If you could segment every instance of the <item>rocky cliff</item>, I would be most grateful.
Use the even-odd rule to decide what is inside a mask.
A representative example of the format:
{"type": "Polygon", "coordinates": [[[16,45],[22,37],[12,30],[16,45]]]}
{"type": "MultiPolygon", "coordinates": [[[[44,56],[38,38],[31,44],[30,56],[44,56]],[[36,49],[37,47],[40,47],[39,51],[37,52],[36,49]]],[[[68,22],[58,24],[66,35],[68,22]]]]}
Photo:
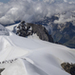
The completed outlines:
{"type": "Polygon", "coordinates": [[[45,41],[54,42],[52,36],[50,35],[49,34],[45,27],[44,26],[31,23],[27,23],[26,25],[25,23],[25,29],[19,29],[18,32],[19,35],[25,37],[35,34],[37,34],[37,37],[38,35],[40,39],[45,41]],[[20,31],[20,35],[19,33],[20,31]]]}

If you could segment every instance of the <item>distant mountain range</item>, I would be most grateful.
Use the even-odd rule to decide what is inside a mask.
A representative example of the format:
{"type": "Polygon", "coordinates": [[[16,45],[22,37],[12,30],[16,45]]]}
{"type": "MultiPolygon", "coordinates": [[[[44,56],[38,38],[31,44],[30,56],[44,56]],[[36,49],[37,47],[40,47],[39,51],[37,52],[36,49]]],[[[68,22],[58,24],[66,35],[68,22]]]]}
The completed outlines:
{"type": "Polygon", "coordinates": [[[74,48],[75,48],[75,25],[74,21],[67,22],[58,24],[54,23],[54,21],[59,19],[59,17],[55,16],[50,17],[52,18],[46,17],[45,18],[43,21],[35,22],[35,24],[37,24],[44,25],[48,30],[48,27],[51,27],[52,30],[49,29],[48,32],[49,30],[49,34],[51,34],[55,42],[58,42],[69,47],[74,48]]]}
{"type": "MultiPolygon", "coordinates": [[[[36,32],[39,37],[43,40],[48,41],[49,39],[50,38],[51,38],[52,35],[53,40],[54,42],[62,44],[72,48],[75,48],[75,21],[72,21],[58,24],[54,23],[55,20],[59,20],[59,17],[57,16],[53,16],[51,17],[44,17],[44,19],[40,21],[32,23],[29,23],[27,24],[33,27],[33,33],[35,33],[36,32]],[[46,29],[45,31],[41,26],[42,25],[43,26],[48,30],[49,35],[46,34],[46,31],[45,33],[46,29]],[[50,35],[51,35],[50,37],[49,34],[50,35]]],[[[15,32],[17,30],[15,28],[17,27],[15,25],[12,29],[14,28],[14,30],[11,31],[15,32]]],[[[12,28],[12,24],[10,25],[8,25],[8,27],[11,26],[12,28]]],[[[19,22],[15,22],[16,24],[19,22]]]]}

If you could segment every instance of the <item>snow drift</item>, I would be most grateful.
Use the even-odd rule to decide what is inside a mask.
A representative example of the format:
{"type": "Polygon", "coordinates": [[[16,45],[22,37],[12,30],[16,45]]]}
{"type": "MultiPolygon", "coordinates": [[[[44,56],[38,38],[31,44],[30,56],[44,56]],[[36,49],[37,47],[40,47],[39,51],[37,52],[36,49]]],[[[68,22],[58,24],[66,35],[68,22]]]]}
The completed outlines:
{"type": "Polygon", "coordinates": [[[5,68],[5,70],[0,74],[3,75],[11,75],[9,74],[14,75],[69,75],[68,73],[63,70],[60,64],[64,62],[75,63],[75,49],[71,49],[64,46],[55,44],[48,42],[36,39],[30,38],[25,38],[18,36],[13,33],[9,31],[7,32],[9,32],[9,36],[5,35],[0,35],[0,61],[1,65],[0,63],[0,68],[5,68]],[[10,61],[13,60],[13,62],[12,63],[8,62],[10,61]],[[4,64],[3,62],[4,60],[4,64]]]}

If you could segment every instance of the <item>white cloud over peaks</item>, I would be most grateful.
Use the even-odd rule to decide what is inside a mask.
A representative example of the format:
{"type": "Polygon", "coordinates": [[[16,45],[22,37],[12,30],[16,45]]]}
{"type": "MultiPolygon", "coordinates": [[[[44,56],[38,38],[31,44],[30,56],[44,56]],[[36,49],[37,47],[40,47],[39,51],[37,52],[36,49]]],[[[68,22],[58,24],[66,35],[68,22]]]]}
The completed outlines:
{"type": "Polygon", "coordinates": [[[59,18],[59,20],[55,20],[54,22],[56,23],[60,23],[58,24],[63,23],[71,21],[74,21],[75,19],[75,17],[72,17],[72,13],[70,12],[65,13],[67,14],[61,14],[59,18]]]}
{"type": "Polygon", "coordinates": [[[46,1],[40,0],[12,0],[6,4],[0,3],[0,23],[5,24],[10,24],[16,22],[14,21],[25,20],[26,22],[30,22],[37,21],[43,19],[43,17],[47,16],[51,17],[50,16],[58,13],[62,13],[67,11],[71,11],[75,10],[75,4],[70,4],[66,2],[65,4],[65,2],[59,3],[50,3],[52,1],[53,1],[53,2],[57,0],[48,0],[47,1],[45,0],[46,1]],[[50,2],[48,3],[48,1],[50,2]]]}

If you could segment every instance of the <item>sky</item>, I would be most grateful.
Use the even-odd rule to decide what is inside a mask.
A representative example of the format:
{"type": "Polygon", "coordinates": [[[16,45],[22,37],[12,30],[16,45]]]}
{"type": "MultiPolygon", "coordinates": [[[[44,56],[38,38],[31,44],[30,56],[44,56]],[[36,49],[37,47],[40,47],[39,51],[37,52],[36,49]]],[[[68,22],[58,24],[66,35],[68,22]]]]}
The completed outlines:
{"type": "Polygon", "coordinates": [[[6,3],[10,1],[11,0],[0,0],[0,2],[6,3]]]}
{"type": "MultiPolygon", "coordinates": [[[[46,15],[47,17],[51,17],[52,15],[54,15],[54,14],[59,14],[60,13],[61,15],[60,15],[60,19],[58,21],[55,21],[55,23],[66,22],[67,21],[75,20],[75,18],[71,18],[71,15],[72,15],[72,11],[75,11],[75,3],[73,2],[72,1],[74,1],[74,0],[72,0],[72,1],[71,0],[68,1],[68,0],[61,0],[61,2],[59,3],[59,0],[39,0],[37,1],[37,0],[11,0],[11,1],[9,1],[7,4],[6,0],[2,0],[2,2],[5,2],[5,3],[0,3],[0,22],[1,24],[11,24],[11,23],[15,23],[15,21],[20,21],[23,20],[30,23],[30,22],[34,22],[43,19],[46,15]],[[66,14],[61,14],[61,13],[67,12],[66,14]],[[71,1],[70,3],[69,1],[71,1]],[[56,2],[56,1],[58,1],[56,2]],[[62,2],[63,1],[63,2],[62,2]],[[6,4],[5,4],[6,3],[6,4]]],[[[1,0],[0,0],[1,1],[1,0]]]]}

